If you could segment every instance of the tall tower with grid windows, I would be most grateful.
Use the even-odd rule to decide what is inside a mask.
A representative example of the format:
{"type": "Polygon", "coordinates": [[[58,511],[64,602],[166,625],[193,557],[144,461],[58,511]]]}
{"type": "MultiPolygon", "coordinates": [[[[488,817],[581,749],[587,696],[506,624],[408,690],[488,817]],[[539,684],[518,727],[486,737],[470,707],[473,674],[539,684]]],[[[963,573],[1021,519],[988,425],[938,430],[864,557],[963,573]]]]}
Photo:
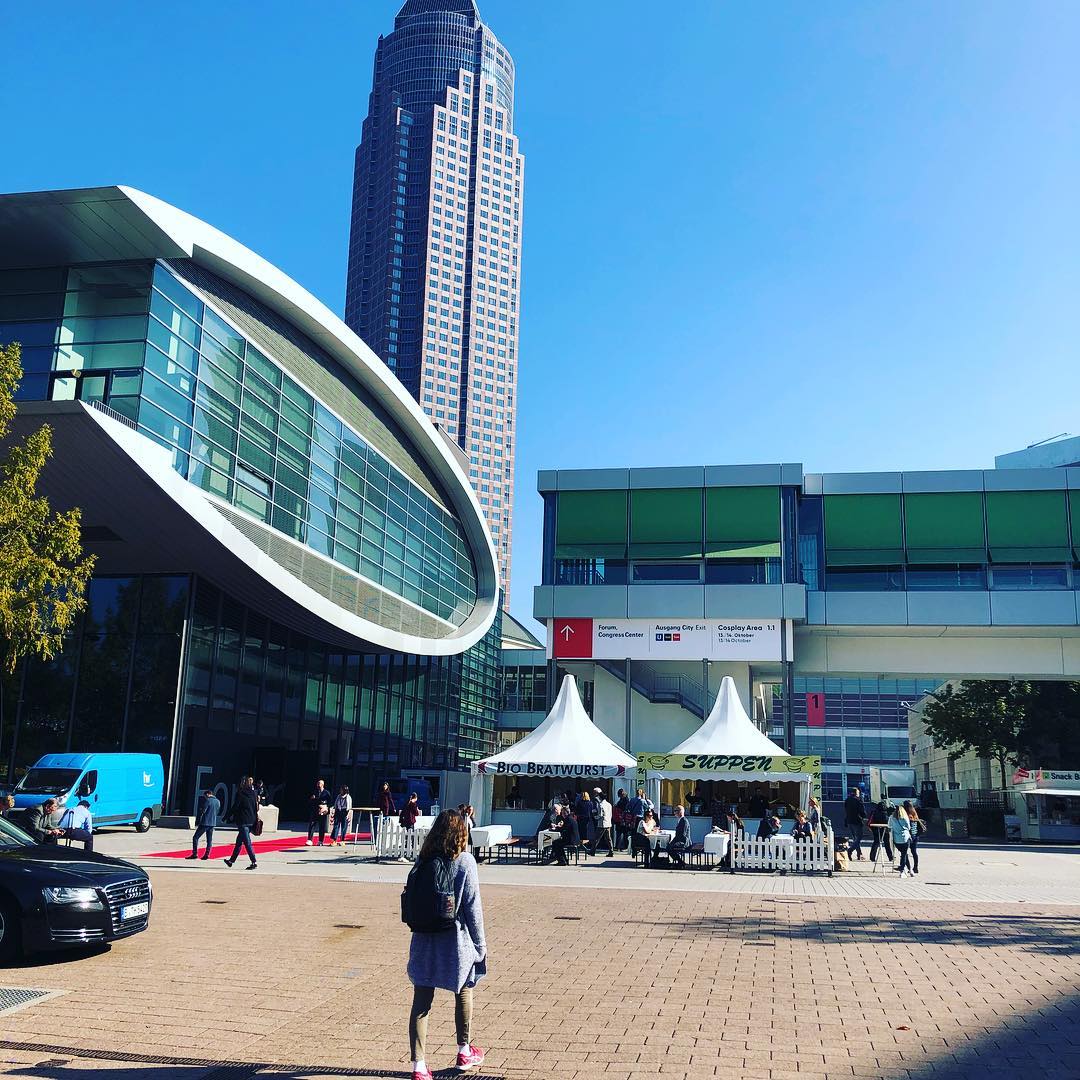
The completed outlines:
{"type": "Polygon", "coordinates": [[[469,457],[469,474],[488,519],[498,555],[505,604],[509,603],[520,318],[520,270],[524,161],[514,129],[514,65],[511,56],[482,21],[475,0],[405,0],[391,34],[380,37],[375,56],[373,85],[355,162],[345,321],[393,370],[431,418],[469,457]]]}

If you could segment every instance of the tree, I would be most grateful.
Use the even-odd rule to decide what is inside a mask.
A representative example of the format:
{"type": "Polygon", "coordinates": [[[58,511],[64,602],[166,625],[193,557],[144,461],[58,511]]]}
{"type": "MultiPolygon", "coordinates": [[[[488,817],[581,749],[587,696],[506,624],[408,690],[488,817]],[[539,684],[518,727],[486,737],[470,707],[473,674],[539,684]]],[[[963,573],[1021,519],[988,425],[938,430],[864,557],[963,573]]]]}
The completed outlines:
{"type": "Polygon", "coordinates": [[[1080,751],[1080,683],[1059,681],[1020,681],[964,680],[957,689],[948,684],[924,705],[922,711],[927,734],[955,760],[968,751],[996,761],[1000,767],[1002,787],[1007,786],[1007,768],[1011,764],[1073,768],[1080,751]]]}
{"type": "MultiPolygon", "coordinates": [[[[52,453],[52,430],[46,424],[20,442],[9,442],[10,427],[16,413],[14,395],[22,376],[20,346],[16,344],[0,347],[0,444],[7,444],[0,459],[0,681],[12,676],[20,659],[34,655],[47,660],[54,656],[86,605],[86,589],[94,564],[94,556],[85,557],[81,548],[81,511],[53,512],[46,497],[36,493],[40,475],[52,453]]],[[[3,733],[3,688],[0,684],[0,747],[3,733]]]]}

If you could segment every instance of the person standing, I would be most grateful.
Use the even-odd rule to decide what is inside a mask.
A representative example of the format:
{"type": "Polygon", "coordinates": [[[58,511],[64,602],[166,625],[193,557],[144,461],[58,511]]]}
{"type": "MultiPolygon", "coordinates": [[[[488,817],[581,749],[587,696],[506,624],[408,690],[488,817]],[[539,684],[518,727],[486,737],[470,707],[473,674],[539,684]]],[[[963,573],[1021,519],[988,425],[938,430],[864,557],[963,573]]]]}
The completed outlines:
{"type": "Polygon", "coordinates": [[[868,824],[873,834],[869,858],[872,863],[876,860],[880,847],[883,845],[891,864],[894,858],[891,831],[889,827],[890,809],[887,800],[881,800],[872,812],[868,824]]]}
{"type": "Polygon", "coordinates": [[[893,810],[888,820],[889,829],[891,833],[893,842],[900,854],[900,860],[898,870],[902,878],[911,874],[909,866],[909,846],[911,835],[910,823],[906,812],[903,807],[898,805],[893,810]]]}
{"type": "Polygon", "coordinates": [[[575,802],[574,811],[577,822],[579,834],[582,841],[587,842],[589,837],[592,818],[592,806],[591,795],[586,791],[582,791],[575,802]]]}
{"type": "Polygon", "coordinates": [[[617,799],[614,805],[612,814],[615,831],[615,837],[616,847],[621,851],[627,850],[630,843],[630,831],[627,825],[627,816],[629,812],[629,799],[624,789],[619,789],[617,793],[617,799]]]}
{"type": "Polygon", "coordinates": [[[455,908],[453,929],[440,932],[413,931],[406,974],[414,988],[409,1021],[410,1052],[412,1060],[412,1080],[433,1080],[425,1059],[425,1048],[428,1020],[436,989],[443,989],[455,994],[455,1020],[458,1049],[456,1067],[460,1073],[480,1066],[484,1060],[484,1051],[470,1042],[474,987],[487,973],[487,949],[476,861],[466,850],[467,838],[464,819],[453,810],[442,811],[426,838],[419,855],[418,865],[436,859],[445,860],[451,867],[455,908]]]}
{"type": "Polygon", "coordinates": [[[306,846],[312,846],[314,835],[317,827],[319,834],[319,846],[324,845],[327,831],[327,824],[331,807],[333,803],[333,798],[327,789],[324,780],[320,778],[316,782],[315,788],[309,798],[309,828],[306,846]]]}
{"type": "Polygon", "coordinates": [[[377,801],[378,806],[381,816],[386,817],[391,817],[396,815],[397,811],[394,799],[388,783],[384,782],[379,793],[377,801]]]}
{"type": "Polygon", "coordinates": [[[331,845],[342,846],[347,836],[352,818],[353,803],[348,785],[341,785],[334,803],[334,821],[331,836],[331,845]]]}
{"type": "Polygon", "coordinates": [[[912,875],[918,875],[919,869],[918,844],[919,838],[926,830],[926,825],[919,815],[913,803],[909,800],[903,802],[903,807],[908,817],[910,833],[909,849],[912,875]]]}
{"type": "Polygon", "coordinates": [[[410,831],[415,829],[416,822],[420,816],[420,809],[418,803],[418,796],[415,792],[410,794],[408,801],[402,809],[399,816],[399,821],[403,828],[410,831]]]}
{"type": "Polygon", "coordinates": [[[595,856],[601,844],[605,842],[610,856],[614,856],[614,846],[612,840],[612,832],[613,810],[611,803],[605,797],[601,788],[595,788],[594,793],[594,817],[595,833],[592,847],[593,855],[595,856]]]}
{"type": "Polygon", "coordinates": [[[257,868],[257,863],[251,839],[251,830],[258,818],[258,803],[251,778],[243,778],[236,795],[230,816],[236,825],[238,832],[232,855],[224,860],[226,865],[231,868],[239,856],[241,849],[245,849],[250,860],[249,870],[257,868]]]}
{"type": "Polygon", "coordinates": [[[816,835],[822,832],[822,821],[820,805],[814,796],[809,796],[807,819],[813,833],[816,835]]]}
{"type": "Polygon", "coordinates": [[[197,809],[196,828],[192,838],[192,853],[185,858],[192,860],[198,858],[198,841],[204,834],[206,838],[205,852],[201,858],[206,861],[209,857],[213,843],[214,830],[219,824],[221,809],[221,805],[214,793],[212,788],[207,788],[200,797],[197,809]]]}
{"type": "Polygon", "coordinates": [[[849,854],[862,860],[864,856],[861,847],[864,831],[864,826],[867,819],[859,787],[853,787],[844,803],[845,827],[848,831],[851,838],[851,843],[849,847],[849,854]]]}
{"type": "Polygon", "coordinates": [[[673,868],[682,869],[686,868],[685,853],[690,847],[692,842],[689,820],[685,817],[685,808],[681,805],[676,805],[675,810],[677,821],[674,835],[668,845],[668,852],[673,868]]]}

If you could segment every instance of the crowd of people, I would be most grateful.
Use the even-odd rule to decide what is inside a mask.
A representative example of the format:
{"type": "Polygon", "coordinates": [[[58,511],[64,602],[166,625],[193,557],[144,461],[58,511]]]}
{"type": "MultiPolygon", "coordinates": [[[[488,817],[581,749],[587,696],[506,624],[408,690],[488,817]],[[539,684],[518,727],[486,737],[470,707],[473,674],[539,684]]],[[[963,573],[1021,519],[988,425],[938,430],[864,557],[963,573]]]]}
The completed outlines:
{"type": "Polygon", "coordinates": [[[40,844],[57,844],[61,840],[80,841],[86,851],[94,851],[93,819],[89,799],[80,796],[74,806],[61,806],[60,800],[50,797],[36,807],[17,809],[14,796],[8,794],[4,799],[2,815],[20,827],[40,844]]]}
{"type": "Polygon", "coordinates": [[[871,831],[870,862],[877,863],[881,849],[891,863],[895,862],[894,847],[900,858],[896,870],[902,877],[919,875],[918,837],[926,832],[926,824],[919,815],[917,809],[909,799],[893,807],[885,800],[880,800],[867,816],[860,790],[853,787],[844,804],[844,824],[848,837],[848,857],[863,860],[862,843],[867,826],[871,831]]]}

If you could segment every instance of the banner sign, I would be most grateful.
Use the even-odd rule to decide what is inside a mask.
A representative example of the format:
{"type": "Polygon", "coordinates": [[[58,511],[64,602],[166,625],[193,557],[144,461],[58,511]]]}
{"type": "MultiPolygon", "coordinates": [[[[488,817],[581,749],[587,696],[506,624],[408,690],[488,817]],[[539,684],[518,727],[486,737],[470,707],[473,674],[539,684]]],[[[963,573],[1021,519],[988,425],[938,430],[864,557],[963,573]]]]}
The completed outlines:
{"type": "Polygon", "coordinates": [[[806,694],[807,727],[824,727],[826,723],[825,708],[825,698],[823,693],[814,692],[806,694]]]}
{"type": "Polygon", "coordinates": [[[1036,789],[1040,787],[1076,787],[1080,795],[1080,771],[1056,771],[1040,769],[1030,770],[1021,766],[1013,774],[1012,781],[1014,785],[1027,784],[1034,784],[1036,789]]]}
{"type": "Polygon", "coordinates": [[[625,767],[584,764],[557,764],[530,762],[509,763],[505,762],[477,761],[477,772],[482,775],[502,775],[518,777],[551,777],[560,776],[596,779],[610,777],[623,777],[626,773],[625,767]]]}
{"type": "Polygon", "coordinates": [[[555,618],[551,625],[552,656],[558,659],[704,660],[729,661],[777,661],[782,659],[782,642],[783,622],[779,620],[681,620],[555,618]]]}
{"type": "Polygon", "coordinates": [[[644,771],[662,772],[668,778],[675,778],[677,773],[737,773],[740,779],[752,781],[757,773],[813,774],[821,771],[821,756],[718,755],[704,754],[657,754],[639,753],[637,757],[639,778],[644,771]]]}

